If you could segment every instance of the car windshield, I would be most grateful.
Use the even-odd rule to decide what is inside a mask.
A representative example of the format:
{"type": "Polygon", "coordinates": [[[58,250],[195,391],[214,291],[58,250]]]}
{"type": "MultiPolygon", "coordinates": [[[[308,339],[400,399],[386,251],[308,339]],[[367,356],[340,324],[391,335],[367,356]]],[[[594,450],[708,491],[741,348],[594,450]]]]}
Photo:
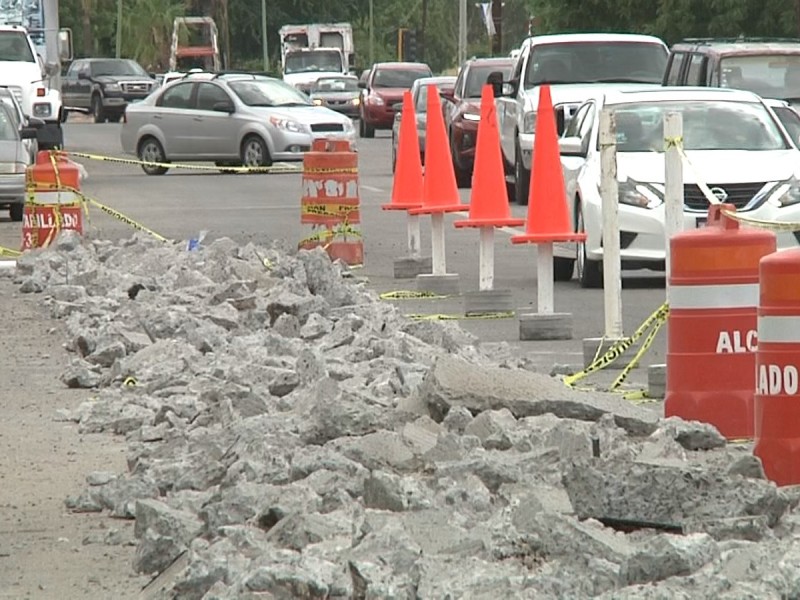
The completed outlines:
{"type": "Polygon", "coordinates": [[[229,83],[230,87],[245,105],[260,107],[295,106],[306,106],[312,104],[307,96],[293,87],[279,80],[265,79],[245,80],[233,81],[229,83]]]}
{"type": "Polygon", "coordinates": [[[427,112],[427,106],[428,88],[431,86],[435,86],[440,92],[445,85],[444,83],[434,84],[433,82],[428,84],[421,84],[417,92],[417,98],[415,108],[415,112],[418,114],[427,112]]]}
{"type": "Polygon", "coordinates": [[[107,76],[137,76],[148,77],[147,73],[136,61],[125,59],[118,60],[107,60],[93,61],[90,63],[91,75],[94,77],[107,76]]]}
{"type": "Polygon", "coordinates": [[[767,151],[786,149],[788,145],[774,119],[762,104],[753,102],[713,101],[682,101],[621,104],[614,107],[616,122],[617,152],[664,152],[663,128],[665,115],[678,112],[682,117],[684,149],[688,151],[697,150],[734,150],[767,151]]]}
{"type": "Polygon", "coordinates": [[[553,84],[616,82],[647,83],[661,84],[666,66],[668,53],[665,47],[659,44],[643,42],[571,42],[565,43],[542,44],[534,48],[526,69],[524,83],[526,88],[546,83],[553,84]]]}
{"type": "Polygon", "coordinates": [[[297,73],[326,71],[341,72],[342,68],[341,54],[337,51],[316,50],[308,52],[296,52],[287,54],[285,60],[284,73],[289,74],[297,73]]]}
{"type": "Polygon", "coordinates": [[[343,92],[359,92],[358,80],[354,78],[330,78],[326,77],[318,79],[311,90],[314,92],[328,93],[343,92]]]}
{"type": "Polygon", "coordinates": [[[6,107],[10,117],[14,121],[15,127],[19,128],[21,125],[21,116],[18,111],[17,105],[14,103],[13,99],[7,96],[0,95],[0,104],[2,104],[6,107]]]}
{"type": "Polygon", "coordinates": [[[375,73],[372,82],[372,88],[393,88],[410,89],[414,82],[418,79],[431,76],[431,72],[417,69],[413,70],[407,69],[378,69],[375,73]]]}
{"type": "Polygon", "coordinates": [[[511,64],[505,64],[470,66],[465,86],[464,98],[480,98],[483,86],[486,82],[489,75],[493,72],[501,72],[503,75],[503,80],[506,81],[510,78],[513,67],[511,64]]]}
{"type": "Polygon", "coordinates": [[[27,41],[25,34],[17,31],[5,31],[0,33],[0,61],[19,62],[37,62],[27,41]]]}
{"type": "Polygon", "coordinates": [[[795,55],[753,55],[728,57],[720,59],[720,86],[751,91],[763,97],[785,99],[800,99],[800,53],[795,55]]]}
{"type": "Polygon", "coordinates": [[[0,104],[0,140],[4,141],[17,140],[18,138],[17,126],[11,118],[7,109],[4,104],[0,104]]]}

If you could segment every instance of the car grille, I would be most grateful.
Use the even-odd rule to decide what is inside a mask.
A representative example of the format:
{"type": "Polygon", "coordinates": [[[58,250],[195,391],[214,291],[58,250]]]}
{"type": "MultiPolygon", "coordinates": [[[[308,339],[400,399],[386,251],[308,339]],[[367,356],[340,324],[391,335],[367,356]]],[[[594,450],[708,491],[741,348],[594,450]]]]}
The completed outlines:
{"type": "Polygon", "coordinates": [[[579,107],[580,103],[571,103],[567,104],[556,104],[554,108],[556,115],[557,130],[560,135],[563,132],[566,126],[579,107]]]}
{"type": "Polygon", "coordinates": [[[129,93],[145,93],[150,92],[151,84],[146,82],[124,82],[121,84],[124,92],[129,93]]]}
{"type": "MultiPolygon", "coordinates": [[[[712,191],[723,190],[728,196],[723,202],[733,204],[737,209],[741,209],[747,206],[750,202],[765,186],[764,182],[757,183],[715,184],[707,184],[712,191]]],[[[709,203],[697,184],[686,184],[684,187],[684,204],[686,208],[697,210],[708,210],[709,203]]]]}
{"type": "Polygon", "coordinates": [[[347,104],[349,102],[346,100],[329,100],[328,99],[327,104],[333,106],[339,106],[347,104]]]}
{"type": "Polygon", "coordinates": [[[312,132],[340,132],[344,130],[343,125],[338,123],[323,123],[319,124],[315,124],[311,125],[312,132]]]}

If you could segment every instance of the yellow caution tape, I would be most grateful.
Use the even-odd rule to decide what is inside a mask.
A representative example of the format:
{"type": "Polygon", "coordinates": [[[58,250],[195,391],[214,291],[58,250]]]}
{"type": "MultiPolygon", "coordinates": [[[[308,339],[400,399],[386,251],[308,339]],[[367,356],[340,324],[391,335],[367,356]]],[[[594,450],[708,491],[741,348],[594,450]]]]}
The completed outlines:
{"type": "Polygon", "coordinates": [[[446,314],[407,314],[406,317],[412,320],[462,320],[485,319],[498,319],[513,318],[516,314],[512,311],[507,312],[496,312],[466,315],[446,314]]]}
{"type": "Polygon", "coordinates": [[[446,295],[442,295],[430,292],[422,291],[417,291],[400,290],[396,291],[380,293],[379,298],[383,300],[397,300],[420,299],[445,299],[451,297],[446,295]]]}
{"type": "Polygon", "coordinates": [[[321,242],[328,240],[332,241],[332,238],[339,236],[344,236],[361,237],[361,232],[348,225],[343,225],[332,229],[326,229],[310,235],[299,242],[299,246],[310,243],[321,242]]]}
{"type": "Polygon", "coordinates": [[[143,166],[161,167],[171,169],[180,169],[210,171],[222,171],[234,173],[298,173],[302,172],[302,167],[298,165],[278,165],[258,167],[230,166],[214,166],[195,164],[153,162],[117,157],[112,157],[94,154],[70,151],[61,153],[74,157],[106,162],[143,166]]]}
{"type": "Polygon", "coordinates": [[[632,335],[617,342],[600,357],[595,359],[591,364],[579,372],[565,377],[563,382],[570,387],[574,387],[575,383],[588,376],[607,367],[627,351],[643,336],[650,330],[638,352],[611,385],[611,390],[615,390],[621,386],[630,372],[636,365],[652,343],[659,329],[666,321],[669,310],[668,304],[664,303],[642,323],[632,335]]]}
{"type": "Polygon", "coordinates": [[[22,252],[8,248],[0,246],[0,256],[8,256],[14,258],[21,256],[22,252]]]}
{"type": "Polygon", "coordinates": [[[123,381],[123,386],[128,387],[134,387],[136,386],[138,382],[137,381],[134,377],[130,376],[123,381]]]}
{"type": "Polygon", "coordinates": [[[331,204],[301,204],[301,215],[330,216],[348,216],[354,212],[358,212],[360,209],[359,205],[331,204]]]}
{"type": "Polygon", "coordinates": [[[109,215],[139,231],[146,233],[158,240],[162,242],[169,242],[169,240],[161,235],[112,208],[93,199],[84,197],[88,203],[109,215]]]}
{"type": "Polygon", "coordinates": [[[800,231],[800,223],[795,222],[772,221],[753,218],[740,213],[724,210],[723,214],[746,225],[775,231],[790,232],[800,231]]]}

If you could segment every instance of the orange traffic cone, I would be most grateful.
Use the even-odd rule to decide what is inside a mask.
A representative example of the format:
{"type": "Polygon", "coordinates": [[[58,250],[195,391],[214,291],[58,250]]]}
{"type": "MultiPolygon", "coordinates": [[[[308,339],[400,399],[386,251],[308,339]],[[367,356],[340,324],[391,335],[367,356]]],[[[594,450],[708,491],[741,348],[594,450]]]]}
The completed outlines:
{"type": "Polygon", "coordinates": [[[438,90],[436,86],[428,85],[427,106],[426,141],[423,198],[422,207],[410,210],[410,214],[431,214],[462,211],[468,209],[467,205],[461,203],[451,157],[438,90]]]}
{"type": "Polygon", "coordinates": [[[416,116],[410,91],[405,91],[403,95],[403,103],[399,135],[397,162],[394,177],[390,204],[381,205],[383,210],[406,210],[421,206],[423,194],[423,180],[419,141],[416,123],[416,116]]]}
{"type": "Polygon", "coordinates": [[[566,192],[561,163],[556,126],[549,85],[545,85],[540,88],[534,143],[529,202],[525,234],[511,237],[512,244],[581,241],[586,240],[586,233],[576,233],[571,226],[566,198],[566,192]]]}
{"type": "Polygon", "coordinates": [[[481,100],[481,117],[477,133],[474,168],[469,214],[468,218],[454,223],[456,227],[489,227],[520,226],[524,224],[524,218],[512,218],[505,190],[505,175],[502,159],[497,117],[493,91],[491,85],[483,85],[481,100]]]}

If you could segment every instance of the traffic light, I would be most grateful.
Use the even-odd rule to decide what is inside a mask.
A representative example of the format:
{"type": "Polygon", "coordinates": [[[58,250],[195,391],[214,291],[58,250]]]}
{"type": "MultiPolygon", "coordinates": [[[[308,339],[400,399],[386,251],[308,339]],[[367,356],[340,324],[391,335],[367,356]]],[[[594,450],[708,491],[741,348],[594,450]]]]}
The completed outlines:
{"type": "Polygon", "coordinates": [[[402,52],[403,60],[413,62],[417,60],[417,35],[415,30],[407,29],[403,31],[402,40],[402,52]]]}

